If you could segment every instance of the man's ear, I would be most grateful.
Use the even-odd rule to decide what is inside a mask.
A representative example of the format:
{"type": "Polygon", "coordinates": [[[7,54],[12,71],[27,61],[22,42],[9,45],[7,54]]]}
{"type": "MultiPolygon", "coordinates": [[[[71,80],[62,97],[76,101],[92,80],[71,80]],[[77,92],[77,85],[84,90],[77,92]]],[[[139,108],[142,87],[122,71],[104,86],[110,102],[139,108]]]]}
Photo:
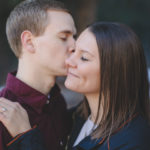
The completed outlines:
{"type": "Polygon", "coordinates": [[[33,37],[33,35],[30,31],[26,30],[24,31],[23,31],[21,35],[21,39],[22,47],[24,47],[24,49],[28,51],[30,53],[34,53],[35,51],[34,46],[32,41],[33,37]]]}

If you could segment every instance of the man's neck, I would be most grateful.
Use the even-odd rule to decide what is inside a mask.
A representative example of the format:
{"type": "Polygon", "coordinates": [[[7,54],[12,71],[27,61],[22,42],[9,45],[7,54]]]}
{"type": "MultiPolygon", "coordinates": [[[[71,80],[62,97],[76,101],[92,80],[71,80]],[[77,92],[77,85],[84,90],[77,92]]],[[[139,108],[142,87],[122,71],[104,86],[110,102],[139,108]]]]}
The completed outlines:
{"type": "Polygon", "coordinates": [[[47,95],[53,86],[54,86],[55,82],[55,77],[42,72],[43,71],[38,71],[33,69],[19,66],[18,69],[16,76],[17,78],[25,83],[31,87],[44,94],[47,95]]]}

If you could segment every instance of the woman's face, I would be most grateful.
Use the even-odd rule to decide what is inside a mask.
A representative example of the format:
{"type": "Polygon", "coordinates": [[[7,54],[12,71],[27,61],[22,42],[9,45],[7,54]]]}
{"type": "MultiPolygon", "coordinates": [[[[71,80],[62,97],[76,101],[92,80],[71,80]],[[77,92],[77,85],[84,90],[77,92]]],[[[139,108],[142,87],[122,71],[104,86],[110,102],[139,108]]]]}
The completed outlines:
{"type": "Polygon", "coordinates": [[[71,53],[70,57],[66,60],[66,64],[68,68],[68,72],[67,77],[65,82],[65,86],[69,89],[83,94],[91,94],[91,93],[95,94],[99,93],[100,83],[100,63],[98,49],[95,37],[94,36],[88,29],[87,29],[83,31],[79,37],[76,42],[76,47],[75,51],[71,53]]]}

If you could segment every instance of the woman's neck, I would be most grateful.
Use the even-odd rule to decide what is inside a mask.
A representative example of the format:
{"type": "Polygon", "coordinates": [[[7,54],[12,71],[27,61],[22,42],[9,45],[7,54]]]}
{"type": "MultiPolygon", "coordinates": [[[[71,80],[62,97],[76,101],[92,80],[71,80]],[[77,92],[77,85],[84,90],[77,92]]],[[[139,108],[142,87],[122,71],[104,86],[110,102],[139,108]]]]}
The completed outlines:
{"type": "Polygon", "coordinates": [[[101,103],[100,106],[99,110],[98,112],[99,98],[99,93],[95,93],[97,94],[87,94],[86,97],[90,108],[91,114],[90,120],[91,119],[94,123],[96,120],[96,118],[98,114],[98,118],[96,123],[99,124],[101,120],[103,113],[103,108],[101,103]]]}

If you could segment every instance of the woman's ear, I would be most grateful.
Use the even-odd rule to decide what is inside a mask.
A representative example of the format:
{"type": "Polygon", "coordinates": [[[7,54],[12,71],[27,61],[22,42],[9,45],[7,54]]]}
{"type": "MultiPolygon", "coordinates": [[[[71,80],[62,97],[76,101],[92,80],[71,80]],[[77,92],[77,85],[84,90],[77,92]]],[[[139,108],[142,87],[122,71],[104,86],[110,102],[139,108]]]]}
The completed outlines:
{"type": "Polygon", "coordinates": [[[34,45],[32,39],[33,41],[33,35],[30,31],[26,30],[22,32],[21,37],[22,49],[29,52],[30,53],[34,53],[35,52],[34,45]]]}

